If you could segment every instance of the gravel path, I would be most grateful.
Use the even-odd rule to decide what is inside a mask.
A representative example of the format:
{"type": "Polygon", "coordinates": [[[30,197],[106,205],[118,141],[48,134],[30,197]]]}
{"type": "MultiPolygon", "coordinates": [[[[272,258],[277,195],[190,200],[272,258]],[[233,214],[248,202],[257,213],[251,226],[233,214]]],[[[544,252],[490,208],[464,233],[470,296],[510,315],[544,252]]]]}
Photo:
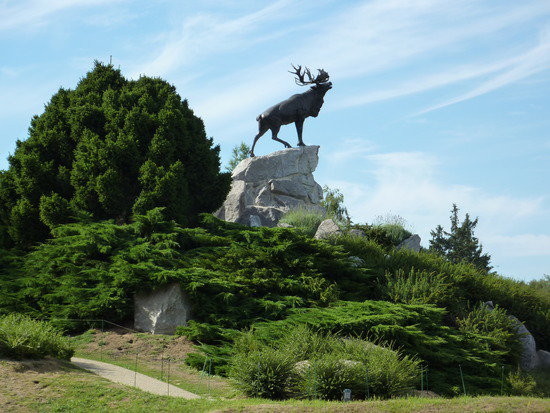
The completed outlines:
{"type": "Polygon", "coordinates": [[[200,398],[200,396],[167,383],[139,373],[135,373],[134,371],[111,364],[92,360],[73,357],[70,361],[79,367],[90,371],[100,376],[117,383],[130,386],[134,386],[144,391],[155,394],[162,395],[166,395],[188,399],[193,399],[200,398]]]}

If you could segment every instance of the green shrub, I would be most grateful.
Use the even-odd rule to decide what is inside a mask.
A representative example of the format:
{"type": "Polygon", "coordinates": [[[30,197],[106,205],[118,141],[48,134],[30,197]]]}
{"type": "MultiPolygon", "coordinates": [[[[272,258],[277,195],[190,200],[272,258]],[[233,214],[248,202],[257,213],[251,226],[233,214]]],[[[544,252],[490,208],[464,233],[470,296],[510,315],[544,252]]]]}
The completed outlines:
{"type": "Polygon", "coordinates": [[[315,359],[337,351],[341,345],[341,339],[330,333],[322,333],[316,332],[309,328],[304,324],[300,324],[285,332],[284,336],[277,342],[277,347],[293,358],[296,362],[306,360],[315,359]]]}
{"type": "Polygon", "coordinates": [[[68,339],[66,338],[48,322],[36,321],[27,316],[15,313],[0,317],[0,356],[17,359],[30,358],[35,359],[44,358],[48,356],[63,359],[70,359],[74,352],[74,350],[68,339]]]}
{"type": "MultiPolygon", "coordinates": [[[[369,394],[378,397],[391,397],[412,389],[415,379],[419,378],[418,362],[391,349],[381,347],[360,339],[348,339],[336,334],[316,332],[302,324],[282,329],[279,336],[263,336],[260,329],[245,333],[236,341],[234,349],[236,354],[232,363],[232,374],[237,380],[246,382],[246,387],[257,385],[258,379],[249,372],[246,376],[235,370],[236,366],[246,366],[246,370],[258,371],[260,367],[252,368],[253,364],[265,354],[281,365],[280,358],[284,356],[285,363],[289,363],[294,368],[288,377],[286,394],[304,398],[320,398],[330,400],[336,400],[342,398],[342,391],[347,388],[351,389],[354,398],[364,398],[367,392],[367,382],[369,387],[369,394]]],[[[269,376],[262,372],[260,377],[269,376]]]]}
{"type": "Polygon", "coordinates": [[[393,273],[386,272],[386,284],[383,288],[385,295],[388,300],[410,304],[433,304],[441,306],[446,304],[453,293],[453,289],[443,274],[436,274],[432,272],[422,271],[418,271],[413,268],[407,273],[400,269],[393,273]]]}
{"type": "Polygon", "coordinates": [[[511,395],[518,396],[535,396],[537,384],[534,378],[530,374],[523,372],[518,369],[518,370],[510,372],[507,376],[506,381],[509,387],[511,395]]]}
{"type": "Polygon", "coordinates": [[[310,368],[305,371],[300,382],[300,391],[302,395],[327,400],[339,400],[343,398],[343,389],[351,389],[353,398],[364,398],[366,393],[366,369],[363,363],[353,360],[342,359],[342,355],[326,355],[321,358],[312,361],[310,368]]]}
{"type": "Polygon", "coordinates": [[[320,224],[327,217],[324,213],[320,211],[303,208],[296,208],[298,209],[293,209],[285,213],[279,222],[289,224],[296,228],[308,236],[313,237],[315,234],[320,224]]]}
{"type": "Polygon", "coordinates": [[[260,397],[274,399],[283,399],[287,397],[291,394],[296,378],[293,359],[282,351],[265,347],[260,350],[247,353],[237,353],[232,360],[229,373],[239,384],[243,391],[250,397],[260,397]]]}
{"type": "Polygon", "coordinates": [[[402,226],[398,224],[383,224],[378,226],[381,230],[385,232],[388,237],[391,241],[393,245],[397,245],[404,240],[413,234],[407,230],[402,226]]]}
{"type": "Polygon", "coordinates": [[[492,349],[499,349],[507,351],[510,356],[509,361],[513,363],[518,361],[521,353],[521,346],[516,333],[516,322],[508,315],[506,311],[497,305],[494,309],[490,309],[486,304],[479,303],[465,316],[461,318],[457,318],[457,323],[461,331],[468,334],[474,334],[491,338],[490,343],[492,349]]]}
{"type": "Polygon", "coordinates": [[[363,340],[355,339],[345,340],[345,345],[343,349],[343,354],[347,354],[350,359],[360,361],[366,366],[368,378],[369,393],[377,397],[387,398],[402,395],[413,389],[418,380],[420,373],[419,366],[419,362],[416,358],[403,355],[396,351],[363,340]]]}
{"type": "Polygon", "coordinates": [[[201,343],[209,344],[227,341],[238,332],[234,331],[236,330],[224,329],[219,326],[206,323],[201,323],[193,320],[189,320],[186,326],[179,326],[176,330],[176,334],[185,336],[190,340],[201,343]]]}
{"type": "MultiPolygon", "coordinates": [[[[379,343],[399,343],[401,353],[418,359],[427,364],[430,372],[431,389],[441,394],[449,394],[451,386],[461,386],[459,371],[459,363],[463,371],[464,378],[469,394],[493,393],[497,395],[500,391],[500,365],[511,363],[511,349],[506,349],[496,346],[493,338],[484,334],[468,333],[445,325],[446,310],[429,305],[394,304],[386,301],[345,302],[341,301],[326,308],[291,309],[289,316],[284,320],[256,323],[254,327],[257,336],[266,343],[277,342],[297,325],[304,324],[313,330],[323,334],[329,332],[340,336],[355,337],[366,337],[379,343]]],[[[348,353],[342,359],[350,359],[348,353]]]]}

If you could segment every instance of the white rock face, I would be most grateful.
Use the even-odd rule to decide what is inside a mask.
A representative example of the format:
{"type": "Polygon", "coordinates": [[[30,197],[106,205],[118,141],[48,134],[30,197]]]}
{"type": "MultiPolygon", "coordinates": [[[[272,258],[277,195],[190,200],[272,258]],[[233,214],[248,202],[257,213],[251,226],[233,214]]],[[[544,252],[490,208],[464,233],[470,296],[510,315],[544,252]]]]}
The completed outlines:
{"type": "Polygon", "coordinates": [[[178,326],[185,325],[190,316],[190,307],[188,302],[183,293],[179,284],[174,283],[148,293],[134,294],[134,329],[155,334],[173,334],[178,326]]]}
{"type": "Polygon", "coordinates": [[[282,215],[290,209],[299,208],[317,209],[323,210],[319,203],[323,197],[322,189],[313,177],[313,173],[318,163],[318,154],[319,146],[306,146],[278,151],[268,155],[245,159],[239,163],[232,173],[232,184],[231,189],[223,205],[214,215],[221,219],[251,226],[275,226],[282,215]]]}
{"type": "Polygon", "coordinates": [[[317,230],[313,238],[320,239],[324,239],[333,236],[342,234],[342,232],[336,223],[331,219],[327,219],[322,221],[317,230]]]}
{"type": "Polygon", "coordinates": [[[420,236],[417,234],[415,234],[411,236],[402,241],[397,247],[397,249],[408,249],[417,252],[419,252],[421,248],[420,244],[421,240],[420,236]]]}

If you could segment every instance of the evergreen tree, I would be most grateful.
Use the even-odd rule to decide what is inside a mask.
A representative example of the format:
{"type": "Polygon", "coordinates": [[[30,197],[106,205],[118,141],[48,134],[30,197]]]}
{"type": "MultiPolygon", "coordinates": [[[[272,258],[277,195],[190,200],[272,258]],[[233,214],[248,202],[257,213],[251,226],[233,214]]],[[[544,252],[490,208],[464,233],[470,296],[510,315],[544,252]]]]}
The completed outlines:
{"type": "Polygon", "coordinates": [[[186,100],[182,100],[172,85],[159,78],[141,77],[137,80],[127,80],[112,66],[95,62],[95,66],[78,84],[74,90],[60,89],[45,107],[44,113],[32,119],[27,141],[17,141],[15,153],[9,157],[9,170],[0,172],[0,245],[14,245],[27,246],[48,237],[52,228],[60,224],[83,219],[114,219],[119,223],[127,222],[132,214],[145,212],[156,207],[164,207],[168,219],[173,219],[184,226],[192,223],[199,212],[212,212],[222,204],[229,187],[229,175],[220,173],[219,148],[206,136],[202,120],[194,115],[186,100]]]}
{"type": "Polygon", "coordinates": [[[331,189],[326,184],[323,188],[324,196],[323,200],[321,201],[321,205],[325,208],[327,212],[327,216],[333,219],[340,224],[344,226],[348,226],[352,223],[347,209],[344,204],[344,196],[339,189],[331,189]]]}
{"type": "Polygon", "coordinates": [[[232,156],[226,169],[227,172],[231,173],[240,162],[245,159],[249,157],[250,148],[245,142],[241,142],[241,144],[234,147],[232,151],[232,156]]]}
{"type": "Polygon", "coordinates": [[[478,222],[478,218],[471,220],[467,212],[463,222],[459,223],[458,212],[459,210],[456,204],[453,204],[450,220],[451,220],[451,227],[450,232],[445,231],[440,224],[430,233],[432,237],[430,244],[429,250],[445,256],[453,263],[464,261],[468,262],[480,269],[489,272],[492,268],[489,264],[491,258],[489,254],[483,252],[482,246],[474,235],[474,230],[478,222]]]}

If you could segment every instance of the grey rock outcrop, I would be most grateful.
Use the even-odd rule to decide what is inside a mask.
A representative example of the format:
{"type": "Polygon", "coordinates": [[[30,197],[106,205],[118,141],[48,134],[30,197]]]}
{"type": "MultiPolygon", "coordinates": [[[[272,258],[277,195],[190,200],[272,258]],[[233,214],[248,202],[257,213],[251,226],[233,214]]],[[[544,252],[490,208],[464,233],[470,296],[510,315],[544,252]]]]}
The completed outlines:
{"type": "Polygon", "coordinates": [[[328,238],[332,236],[340,235],[342,232],[336,223],[331,219],[327,219],[322,221],[317,230],[313,238],[319,239],[323,239],[328,238]]]}
{"type": "Polygon", "coordinates": [[[411,250],[417,252],[419,252],[421,248],[420,244],[421,240],[420,236],[417,234],[415,234],[411,236],[402,241],[397,247],[397,249],[406,249],[411,250]]]}
{"type": "Polygon", "coordinates": [[[155,334],[173,334],[178,326],[185,325],[190,316],[190,306],[178,283],[173,283],[148,293],[139,293],[134,295],[134,328],[140,331],[149,332],[155,334]]]}
{"type": "Polygon", "coordinates": [[[313,179],[313,173],[317,166],[319,146],[306,146],[304,147],[287,149],[275,152],[268,155],[248,158],[240,162],[232,173],[232,182],[231,189],[223,205],[214,215],[224,220],[251,226],[275,226],[282,215],[290,209],[301,208],[316,210],[323,210],[319,203],[322,199],[323,194],[321,186],[313,179]]]}
{"type": "Polygon", "coordinates": [[[529,371],[539,367],[539,358],[536,349],[536,343],[534,338],[524,324],[519,321],[516,317],[511,315],[510,318],[515,322],[516,326],[516,333],[519,339],[521,347],[520,366],[522,370],[529,371]]]}
{"type": "MultiPolygon", "coordinates": [[[[517,335],[519,339],[521,347],[521,352],[519,365],[522,370],[529,371],[537,368],[550,369],[550,353],[543,350],[536,350],[536,343],[534,338],[530,332],[518,318],[509,314],[509,318],[514,322],[517,335]]],[[[484,303],[490,310],[494,309],[493,301],[489,301],[484,303]]]]}

